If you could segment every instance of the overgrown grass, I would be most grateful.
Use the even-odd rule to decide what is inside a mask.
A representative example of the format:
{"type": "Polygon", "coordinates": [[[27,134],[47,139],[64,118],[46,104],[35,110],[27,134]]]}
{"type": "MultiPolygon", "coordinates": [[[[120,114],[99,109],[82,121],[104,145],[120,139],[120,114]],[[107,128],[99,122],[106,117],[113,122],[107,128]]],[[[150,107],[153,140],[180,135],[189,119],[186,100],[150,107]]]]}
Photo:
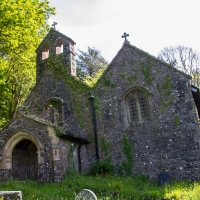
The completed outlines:
{"type": "Polygon", "coordinates": [[[105,176],[90,176],[76,175],[71,177],[65,178],[60,184],[54,183],[48,183],[42,184],[35,181],[29,180],[20,181],[16,180],[10,180],[0,184],[0,191],[22,191],[23,200],[74,200],[76,195],[80,190],[85,189],[89,189],[93,191],[97,196],[98,200],[152,200],[177,199],[186,200],[200,200],[200,183],[194,182],[195,183],[183,182],[173,182],[168,185],[160,186],[156,183],[149,182],[144,176],[123,177],[105,176]]]}

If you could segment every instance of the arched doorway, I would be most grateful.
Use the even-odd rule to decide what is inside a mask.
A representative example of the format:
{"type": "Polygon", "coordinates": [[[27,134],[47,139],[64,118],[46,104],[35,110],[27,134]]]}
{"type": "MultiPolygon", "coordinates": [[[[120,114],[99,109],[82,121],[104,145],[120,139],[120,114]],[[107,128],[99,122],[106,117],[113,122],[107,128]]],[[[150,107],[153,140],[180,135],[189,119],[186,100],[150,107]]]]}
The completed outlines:
{"type": "Polygon", "coordinates": [[[12,161],[13,177],[17,178],[22,179],[26,178],[37,179],[38,167],[38,161],[37,148],[35,144],[31,141],[27,139],[23,139],[16,144],[12,152],[12,161]]]}

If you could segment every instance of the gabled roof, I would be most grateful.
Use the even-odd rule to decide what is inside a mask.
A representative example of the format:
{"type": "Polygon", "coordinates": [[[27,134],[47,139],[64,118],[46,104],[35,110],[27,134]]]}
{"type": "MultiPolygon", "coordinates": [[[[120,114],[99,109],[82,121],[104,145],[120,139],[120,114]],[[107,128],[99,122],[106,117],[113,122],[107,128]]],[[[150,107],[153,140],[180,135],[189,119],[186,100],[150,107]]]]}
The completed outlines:
{"type": "Polygon", "coordinates": [[[193,78],[189,75],[178,69],[167,63],[162,60],[159,59],[152,55],[151,55],[148,53],[138,48],[137,47],[130,44],[129,41],[126,40],[120,50],[118,51],[116,55],[112,60],[106,69],[103,74],[105,74],[108,70],[110,67],[114,62],[119,55],[123,50],[126,47],[124,46],[128,46],[147,56],[150,57],[155,60],[162,63],[168,67],[173,69],[181,74],[182,74],[188,78],[191,79],[193,78]]]}
{"type": "Polygon", "coordinates": [[[44,125],[48,125],[51,126],[51,124],[43,119],[42,118],[38,118],[34,116],[27,115],[23,113],[20,111],[19,112],[16,116],[3,126],[3,127],[0,131],[0,133],[4,131],[8,126],[9,128],[9,125],[13,123],[17,118],[22,117],[29,119],[32,119],[34,121],[44,125]]]}
{"type": "Polygon", "coordinates": [[[46,42],[46,40],[49,36],[50,34],[55,33],[59,34],[61,36],[59,37],[65,38],[74,44],[76,44],[72,39],[63,34],[56,30],[52,28],[51,28],[47,35],[45,37],[39,45],[36,50],[37,53],[37,51],[44,42],[45,40],[46,42]]]}

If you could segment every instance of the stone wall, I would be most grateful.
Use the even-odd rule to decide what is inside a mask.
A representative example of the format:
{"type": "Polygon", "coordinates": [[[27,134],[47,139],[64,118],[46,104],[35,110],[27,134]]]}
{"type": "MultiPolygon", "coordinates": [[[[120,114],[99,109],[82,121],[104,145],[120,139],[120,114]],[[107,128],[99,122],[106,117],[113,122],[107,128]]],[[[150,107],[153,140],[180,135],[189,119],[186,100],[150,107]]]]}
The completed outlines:
{"type": "MultiPolygon", "coordinates": [[[[52,173],[49,171],[52,171],[51,153],[52,148],[51,145],[51,139],[49,138],[47,129],[45,124],[39,123],[30,118],[28,118],[21,116],[7,126],[1,133],[0,138],[1,142],[0,145],[2,160],[0,164],[1,169],[12,169],[13,165],[12,161],[12,157],[16,155],[13,154],[15,146],[19,143],[19,142],[24,140],[28,140],[34,143],[37,148],[38,158],[38,177],[39,181],[51,181],[53,180],[52,173]]],[[[13,173],[12,176],[14,175],[13,173]]]]}
{"type": "Polygon", "coordinates": [[[28,115],[36,117],[47,122],[49,122],[45,118],[45,107],[50,99],[59,99],[62,103],[62,117],[63,125],[62,129],[74,136],[79,137],[86,138],[91,134],[92,126],[91,103],[89,99],[89,91],[86,86],[82,85],[81,87],[80,83],[71,76],[67,77],[71,81],[69,86],[67,84],[64,77],[63,79],[61,74],[59,78],[54,76],[52,70],[49,70],[45,75],[41,81],[35,87],[26,101],[22,109],[23,112],[28,114],[28,115]],[[72,88],[75,87],[75,89],[72,88]],[[77,91],[74,90],[77,89],[77,91]]]}
{"type": "MultiPolygon", "coordinates": [[[[132,146],[132,155],[134,155],[133,168],[133,173],[140,173],[148,175],[154,180],[160,172],[168,172],[172,178],[178,179],[199,180],[200,151],[199,147],[200,133],[196,110],[192,96],[189,76],[160,61],[126,42],[93,89],[89,88],[71,74],[72,67],[67,64],[72,62],[73,49],[70,45],[74,42],[65,36],[63,42],[65,52],[54,60],[50,59],[41,60],[41,54],[46,40],[52,38],[50,33],[37,50],[37,83],[15,118],[0,132],[0,181],[13,176],[12,156],[20,142],[29,141],[37,153],[37,179],[41,182],[53,181],[60,182],[62,177],[76,171],[87,172],[96,159],[91,101],[88,97],[92,89],[95,94],[95,102],[100,159],[104,158],[100,140],[104,138],[110,150],[109,154],[112,158],[116,174],[121,168],[124,173],[122,163],[127,160],[123,148],[123,139],[125,135],[132,146]],[[131,96],[136,95],[134,100],[128,101],[131,96]]],[[[49,32],[55,32],[55,37],[51,42],[50,53],[55,56],[55,45],[57,40],[64,35],[54,31],[49,32]]]]}
{"type": "Polygon", "coordinates": [[[10,169],[0,169],[0,182],[2,182],[7,180],[11,178],[12,176],[12,170],[10,169]]]}
{"type": "Polygon", "coordinates": [[[101,135],[98,137],[105,137],[108,143],[111,147],[111,153],[113,162],[115,166],[120,165],[126,158],[123,154],[123,144],[122,139],[125,134],[131,143],[133,148],[134,162],[133,173],[139,173],[146,174],[153,178],[157,178],[157,176],[160,172],[167,171],[173,178],[194,180],[200,178],[199,173],[199,152],[199,140],[200,136],[198,120],[190,88],[190,78],[186,75],[152,57],[128,44],[126,44],[113,61],[98,84],[98,96],[102,110],[102,116],[98,118],[103,121],[99,124],[101,135]],[[150,116],[150,120],[144,120],[137,122],[129,122],[128,120],[125,99],[126,94],[134,88],[141,88],[147,91],[149,104],[150,116]]]}
{"type": "MultiPolygon", "coordinates": [[[[76,171],[79,171],[78,148],[81,142],[81,138],[91,142],[93,137],[93,129],[91,112],[91,103],[88,97],[88,90],[84,91],[83,88],[78,94],[78,92],[74,95],[70,94],[75,91],[70,91],[61,75],[59,79],[53,75],[53,70],[50,70],[46,72],[44,76],[33,90],[21,109],[19,116],[7,125],[0,135],[0,152],[2,151],[1,157],[4,153],[3,150],[9,139],[13,137],[13,141],[17,139],[16,134],[20,131],[26,132],[28,136],[24,139],[30,140],[33,136],[40,143],[42,144],[42,148],[38,147],[40,153],[39,158],[41,162],[38,161],[38,181],[42,182],[51,181],[60,182],[62,178],[66,173],[66,168],[68,171],[68,156],[71,144],[76,145],[76,147],[73,151],[73,160],[76,171]],[[45,107],[49,99],[59,99],[62,103],[62,126],[58,126],[48,121],[45,117],[45,107]],[[64,134],[70,138],[70,140],[59,138],[60,134],[64,134]],[[55,130],[53,126],[57,126],[55,130]],[[59,132],[55,131],[59,130],[59,132]]],[[[80,153],[81,170],[88,171],[90,164],[93,160],[91,158],[93,154],[93,145],[82,145],[80,153]],[[82,153],[82,149],[84,149],[84,153],[82,153]]],[[[4,161],[0,163],[0,168],[12,169],[12,165],[6,166],[6,157],[4,154],[4,161]]],[[[76,87],[77,81],[71,76],[68,77],[73,81],[71,84],[76,87]]],[[[12,159],[13,152],[10,152],[11,156],[12,159]]]]}

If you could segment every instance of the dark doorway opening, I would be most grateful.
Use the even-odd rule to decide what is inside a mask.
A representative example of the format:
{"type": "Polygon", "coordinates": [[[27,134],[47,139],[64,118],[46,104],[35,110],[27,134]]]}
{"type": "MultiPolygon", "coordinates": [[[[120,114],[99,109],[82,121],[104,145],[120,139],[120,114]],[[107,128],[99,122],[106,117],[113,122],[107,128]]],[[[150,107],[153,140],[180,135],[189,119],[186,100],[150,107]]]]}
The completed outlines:
{"type": "Polygon", "coordinates": [[[34,143],[29,140],[25,139],[21,141],[15,146],[15,147],[12,154],[12,161],[13,177],[20,179],[24,179],[26,178],[33,179],[37,179],[38,167],[38,163],[37,148],[34,143]]]}

